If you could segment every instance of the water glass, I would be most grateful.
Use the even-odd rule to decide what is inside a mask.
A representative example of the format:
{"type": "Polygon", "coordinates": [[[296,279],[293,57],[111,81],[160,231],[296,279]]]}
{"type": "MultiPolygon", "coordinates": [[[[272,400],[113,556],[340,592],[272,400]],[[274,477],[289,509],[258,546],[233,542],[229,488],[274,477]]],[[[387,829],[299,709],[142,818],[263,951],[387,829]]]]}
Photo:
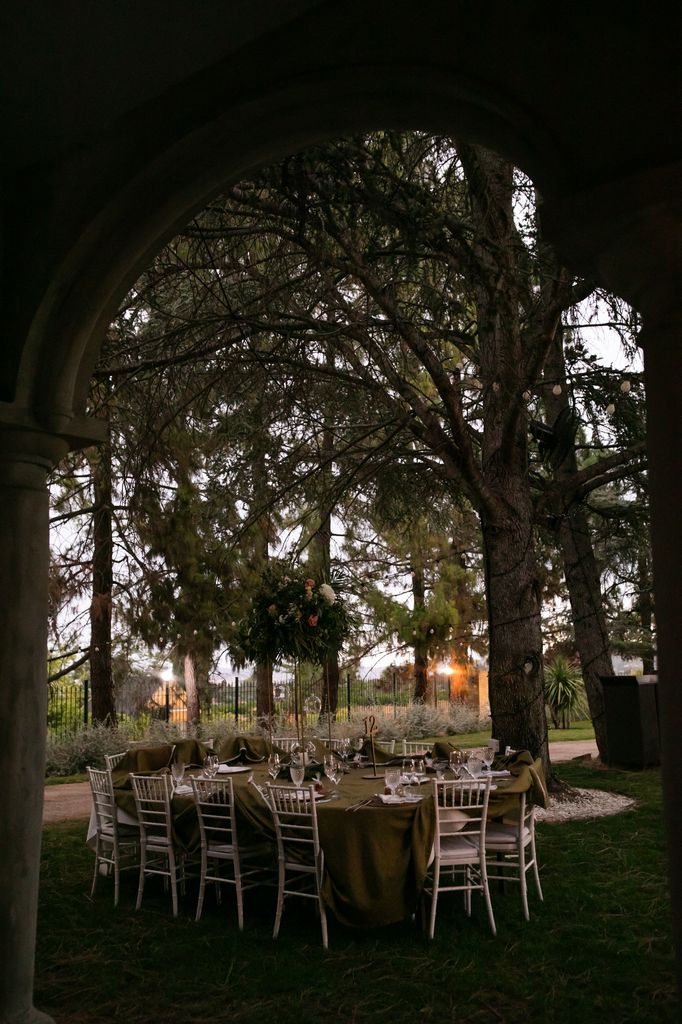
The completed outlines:
{"type": "Polygon", "coordinates": [[[494,748],[489,746],[482,751],[481,758],[486,768],[490,771],[495,756],[495,752],[494,748]]]}
{"type": "Polygon", "coordinates": [[[182,784],[185,772],[185,764],[175,762],[171,764],[171,776],[176,787],[182,784]]]}
{"type": "Polygon", "coordinates": [[[390,789],[393,796],[395,796],[396,788],[399,786],[401,778],[401,772],[399,768],[387,768],[385,771],[385,786],[390,789]]]}
{"type": "Polygon", "coordinates": [[[276,753],[269,755],[268,762],[268,772],[273,781],[275,780],[281,769],[281,764],[280,755],[276,753]]]}
{"type": "Polygon", "coordinates": [[[292,762],[290,768],[291,780],[296,787],[299,787],[303,785],[305,774],[305,766],[300,762],[292,762]]]}

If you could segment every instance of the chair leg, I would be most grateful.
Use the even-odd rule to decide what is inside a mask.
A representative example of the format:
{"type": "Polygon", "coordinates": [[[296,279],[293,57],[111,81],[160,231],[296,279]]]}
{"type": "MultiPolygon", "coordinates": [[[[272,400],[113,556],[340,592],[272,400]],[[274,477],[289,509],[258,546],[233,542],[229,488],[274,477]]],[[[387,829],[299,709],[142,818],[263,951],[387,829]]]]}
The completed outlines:
{"type": "Polygon", "coordinates": [[[536,888],[540,901],[544,899],[540,882],[536,850],[534,829],[531,834],[531,851],[532,855],[534,880],[536,888]]]}
{"type": "Polygon", "coordinates": [[[522,905],[524,917],[526,921],[530,921],[527,892],[527,886],[525,850],[525,846],[521,844],[518,857],[519,880],[520,884],[522,905]]]}
{"type": "Polygon", "coordinates": [[[96,841],[94,874],[90,894],[91,899],[94,895],[98,878],[100,863],[100,840],[98,834],[96,841]]]}
{"type": "Polygon", "coordinates": [[[440,865],[437,861],[434,866],[432,896],[429,920],[429,925],[428,938],[433,939],[435,931],[435,926],[437,906],[439,881],[440,881],[440,865]]]}
{"type": "Polygon", "coordinates": [[[318,886],[318,900],[319,906],[323,949],[328,950],[328,929],[326,912],[318,886]]]}
{"type": "Polygon", "coordinates": [[[277,938],[279,933],[283,909],[284,901],[285,871],[284,864],[280,862],[278,874],[278,892],[276,912],[273,933],[273,938],[277,938]]]}
{"type": "Polygon", "coordinates": [[[493,912],[485,858],[483,857],[481,861],[480,869],[481,875],[481,882],[490,925],[493,936],[496,936],[496,926],[493,912]]]}
{"type": "Polygon", "coordinates": [[[135,909],[139,910],[141,905],[145,881],[146,857],[146,845],[143,843],[140,850],[140,872],[136,905],[135,909]]]}
{"type": "Polygon", "coordinates": [[[207,857],[205,849],[202,849],[201,857],[200,878],[199,892],[195,917],[195,923],[200,920],[202,913],[206,883],[207,863],[207,857]]]}
{"type": "Polygon", "coordinates": [[[242,887],[240,866],[238,860],[233,860],[233,868],[235,883],[237,909],[238,925],[240,931],[243,931],[244,924],[243,903],[243,892],[242,887]]]}
{"type": "Polygon", "coordinates": [[[168,859],[169,867],[173,917],[178,917],[178,893],[177,872],[178,868],[176,862],[175,853],[172,847],[168,848],[168,859]]]}
{"type": "Polygon", "coordinates": [[[114,864],[113,868],[114,872],[114,908],[118,905],[119,900],[120,886],[119,850],[114,847],[113,854],[114,864]]]}

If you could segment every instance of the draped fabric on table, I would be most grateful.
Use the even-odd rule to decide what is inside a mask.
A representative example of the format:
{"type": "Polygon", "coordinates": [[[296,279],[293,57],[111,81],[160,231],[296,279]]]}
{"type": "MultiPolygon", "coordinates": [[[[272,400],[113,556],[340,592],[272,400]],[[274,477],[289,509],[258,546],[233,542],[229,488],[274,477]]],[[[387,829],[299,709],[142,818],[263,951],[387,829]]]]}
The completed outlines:
{"type": "Polygon", "coordinates": [[[256,763],[262,761],[269,756],[271,749],[269,740],[265,737],[260,737],[235,735],[226,737],[214,743],[215,752],[221,761],[231,764],[244,763],[256,763]]]}
{"type": "MultiPolygon", "coordinates": [[[[376,764],[388,765],[392,764],[398,766],[402,765],[404,754],[396,755],[387,751],[375,742],[374,747],[374,755],[376,764]]],[[[372,756],[372,746],[370,738],[366,738],[363,743],[361,754],[367,757],[371,760],[372,756]]]]}
{"type": "MultiPolygon", "coordinates": [[[[424,799],[416,803],[385,806],[373,804],[348,812],[347,807],[383,789],[381,772],[374,778],[362,769],[345,774],[338,788],[339,799],[317,805],[320,838],[325,857],[325,875],[322,892],[326,904],[339,921],[351,927],[368,928],[385,926],[408,919],[415,912],[424,883],[435,832],[435,815],[430,787],[420,787],[424,799]]],[[[261,844],[263,864],[274,864],[276,857],[274,824],[268,806],[256,787],[248,783],[250,771],[233,774],[240,843],[247,846],[261,844]]],[[[499,818],[519,807],[519,793],[528,792],[536,803],[545,804],[546,792],[541,764],[525,751],[502,763],[502,758],[495,767],[509,769],[511,777],[494,780],[497,788],[491,795],[488,815],[499,818]]],[[[112,773],[116,802],[126,813],[136,816],[129,775],[129,771],[167,772],[174,746],[130,750],[112,773]]],[[[262,761],[269,749],[268,739],[256,737],[233,737],[219,745],[219,755],[224,761],[231,756],[235,767],[240,760],[252,767],[255,781],[263,785],[269,777],[262,761]]],[[[174,838],[181,848],[191,852],[200,845],[196,808],[192,796],[181,792],[172,796],[174,838]]]]}

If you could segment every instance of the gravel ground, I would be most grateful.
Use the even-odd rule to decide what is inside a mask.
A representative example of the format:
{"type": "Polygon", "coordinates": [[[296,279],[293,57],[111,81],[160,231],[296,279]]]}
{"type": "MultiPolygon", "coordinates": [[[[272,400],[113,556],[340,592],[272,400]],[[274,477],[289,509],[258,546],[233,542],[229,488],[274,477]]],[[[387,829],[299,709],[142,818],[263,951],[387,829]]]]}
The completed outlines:
{"type": "Polygon", "coordinates": [[[634,806],[636,801],[632,798],[617,794],[593,789],[573,788],[565,799],[553,799],[548,808],[536,808],[536,820],[551,823],[580,819],[588,819],[618,814],[634,806]]]}

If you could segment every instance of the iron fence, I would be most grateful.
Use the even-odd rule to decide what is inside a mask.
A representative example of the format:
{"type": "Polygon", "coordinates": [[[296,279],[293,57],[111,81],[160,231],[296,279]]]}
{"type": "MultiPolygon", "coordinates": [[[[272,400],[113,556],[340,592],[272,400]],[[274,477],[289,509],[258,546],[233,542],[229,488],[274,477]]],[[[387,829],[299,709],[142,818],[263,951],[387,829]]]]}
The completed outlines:
{"type": "MultiPolygon", "coordinates": [[[[406,708],[414,699],[414,680],[394,672],[389,678],[365,679],[347,674],[339,681],[336,719],[344,721],[368,708],[381,708],[386,716],[397,715],[400,708],[406,708]]],[[[180,725],[187,721],[186,691],[174,683],[156,683],[152,686],[147,682],[132,687],[126,686],[116,696],[115,704],[118,723],[133,723],[141,729],[155,720],[180,725]]],[[[245,730],[256,726],[256,681],[254,677],[237,677],[212,682],[200,689],[200,720],[205,723],[229,720],[245,730]]],[[[88,680],[78,682],[49,684],[47,726],[49,734],[61,737],[92,722],[90,685],[88,680]]],[[[276,678],[273,683],[273,713],[282,723],[293,722],[296,713],[293,678],[276,678]]],[[[324,679],[311,677],[301,681],[303,712],[306,716],[319,715],[326,707],[324,679]]],[[[426,703],[444,710],[455,697],[450,675],[430,675],[426,703]]],[[[478,704],[477,680],[473,675],[464,687],[459,686],[456,698],[478,704]]]]}

